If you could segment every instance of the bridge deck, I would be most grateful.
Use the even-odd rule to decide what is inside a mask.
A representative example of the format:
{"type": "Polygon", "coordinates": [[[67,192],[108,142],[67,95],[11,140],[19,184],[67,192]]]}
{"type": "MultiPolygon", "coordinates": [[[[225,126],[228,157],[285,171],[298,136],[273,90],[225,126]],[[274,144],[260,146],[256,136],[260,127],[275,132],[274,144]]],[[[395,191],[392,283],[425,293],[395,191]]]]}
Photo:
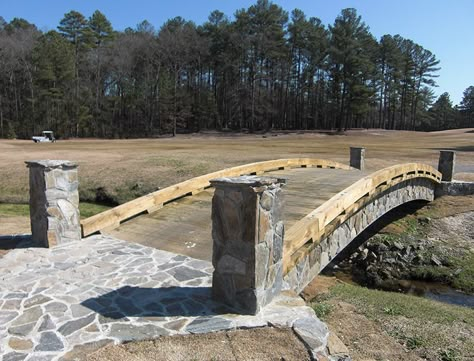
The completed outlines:
{"type": "MultiPolygon", "coordinates": [[[[210,260],[212,256],[211,213],[211,202],[214,189],[210,188],[196,195],[182,198],[151,214],[141,215],[124,223],[118,228],[107,233],[117,238],[138,243],[144,245],[205,260],[210,260]]],[[[330,198],[356,181],[366,175],[366,173],[354,170],[325,169],[311,168],[296,168],[265,173],[265,175],[287,178],[287,184],[284,191],[285,202],[283,218],[286,229],[330,198]]]]}

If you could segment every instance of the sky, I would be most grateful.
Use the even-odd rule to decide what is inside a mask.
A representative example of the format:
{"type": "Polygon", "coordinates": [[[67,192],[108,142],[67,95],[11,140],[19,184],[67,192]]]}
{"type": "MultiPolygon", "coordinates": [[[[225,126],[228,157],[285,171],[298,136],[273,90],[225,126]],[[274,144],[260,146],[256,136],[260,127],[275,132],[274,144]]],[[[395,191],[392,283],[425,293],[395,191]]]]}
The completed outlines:
{"type": "MultiPolygon", "coordinates": [[[[474,0],[312,0],[272,0],[290,13],[295,7],[303,10],[308,17],[313,16],[320,18],[325,25],[332,24],[342,8],[355,8],[369,27],[373,35],[379,39],[384,34],[399,34],[414,41],[434,53],[440,61],[441,70],[437,79],[438,87],[434,89],[436,96],[448,91],[454,104],[461,102],[463,90],[474,84],[474,0]]],[[[251,6],[257,0],[87,0],[0,0],[0,14],[7,22],[16,17],[21,17],[36,25],[41,31],[55,29],[65,13],[76,9],[88,18],[96,10],[100,10],[109,19],[116,30],[122,30],[128,27],[134,28],[137,24],[146,19],[158,29],[168,19],[179,16],[199,24],[205,22],[211,11],[218,9],[232,18],[235,10],[251,6]]]]}

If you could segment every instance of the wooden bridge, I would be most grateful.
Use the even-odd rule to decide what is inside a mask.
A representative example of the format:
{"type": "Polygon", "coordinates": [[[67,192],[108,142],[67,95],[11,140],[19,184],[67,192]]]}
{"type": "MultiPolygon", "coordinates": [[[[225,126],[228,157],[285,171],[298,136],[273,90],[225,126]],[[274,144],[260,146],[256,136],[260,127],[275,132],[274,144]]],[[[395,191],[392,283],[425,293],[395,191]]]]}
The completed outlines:
{"type": "Polygon", "coordinates": [[[411,163],[394,166],[370,174],[340,163],[318,159],[300,158],[260,162],[227,169],[198,177],[152,193],[82,221],[81,226],[84,237],[99,231],[122,239],[204,260],[211,260],[213,243],[212,237],[211,206],[214,191],[209,180],[222,177],[234,177],[244,175],[266,175],[284,180],[282,220],[285,228],[283,248],[283,272],[296,290],[300,290],[318,273],[354,238],[377,219],[390,210],[404,203],[420,199],[429,201],[433,199],[435,185],[441,181],[441,173],[426,164],[411,163]]]}

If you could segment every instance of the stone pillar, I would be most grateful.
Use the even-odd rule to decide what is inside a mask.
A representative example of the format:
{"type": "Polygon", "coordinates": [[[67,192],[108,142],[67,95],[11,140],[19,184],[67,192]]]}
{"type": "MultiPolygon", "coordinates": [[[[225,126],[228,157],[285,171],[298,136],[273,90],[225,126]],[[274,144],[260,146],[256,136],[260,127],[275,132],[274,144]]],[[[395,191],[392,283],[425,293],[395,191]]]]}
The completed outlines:
{"type": "Polygon", "coordinates": [[[360,170],[363,171],[365,168],[365,148],[361,147],[350,147],[350,166],[360,170]]]}
{"type": "Polygon", "coordinates": [[[26,161],[29,172],[30,198],[30,214],[32,237],[33,242],[38,246],[49,247],[64,243],[81,239],[78,186],[78,180],[77,165],[73,162],[62,160],[39,160],[39,161],[26,161]]]}
{"type": "Polygon", "coordinates": [[[455,167],[455,155],[456,155],[454,151],[445,150],[441,150],[440,153],[438,167],[438,171],[442,173],[442,181],[452,181],[453,179],[455,167]]]}
{"type": "Polygon", "coordinates": [[[211,184],[216,188],[212,202],[212,222],[213,254],[212,261],[215,270],[213,274],[212,291],[214,299],[225,303],[246,314],[256,314],[281,291],[283,266],[282,260],[284,228],[281,218],[281,187],[285,181],[270,177],[248,176],[231,178],[220,178],[211,180],[211,184]]]}

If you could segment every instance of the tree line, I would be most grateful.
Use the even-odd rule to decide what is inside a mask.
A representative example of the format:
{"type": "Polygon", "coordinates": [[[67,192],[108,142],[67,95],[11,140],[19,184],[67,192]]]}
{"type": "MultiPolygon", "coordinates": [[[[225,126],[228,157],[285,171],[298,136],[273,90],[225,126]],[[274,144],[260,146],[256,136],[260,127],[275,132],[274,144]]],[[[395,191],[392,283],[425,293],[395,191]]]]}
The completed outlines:
{"type": "Polygon", "coordinates": [[[398,35],[386,35],[376,39],[355,9],[343,9],[332,25],[326,26],[317,17],[309,17],[297,8],[290,13],[268,0],[258,0],[253,6],[236,11],[232,20],[220,11],[213,11],[202,26],[178,17],[168,20],[158,30],[146,20],[134,27],[117,32],[105,15],[97,10],[88,18],[76,11],[67,12],[55,30],[43,32],[25,19],[15,18],[8,23],[0,16],[0,137],[26,138],[45,129],[53,130],[62,137],[102,137],[113,138],[151,136],[168,133],[194,132],[206,129],[248,131],[287,129],[322,129],[373,128],[423,130],[474,127],[474,86],[467,88],[461,104],[454,106],[446,92],[435,101],[433,90],[440,62],[433,53],[411,40],[398,35]]]}

